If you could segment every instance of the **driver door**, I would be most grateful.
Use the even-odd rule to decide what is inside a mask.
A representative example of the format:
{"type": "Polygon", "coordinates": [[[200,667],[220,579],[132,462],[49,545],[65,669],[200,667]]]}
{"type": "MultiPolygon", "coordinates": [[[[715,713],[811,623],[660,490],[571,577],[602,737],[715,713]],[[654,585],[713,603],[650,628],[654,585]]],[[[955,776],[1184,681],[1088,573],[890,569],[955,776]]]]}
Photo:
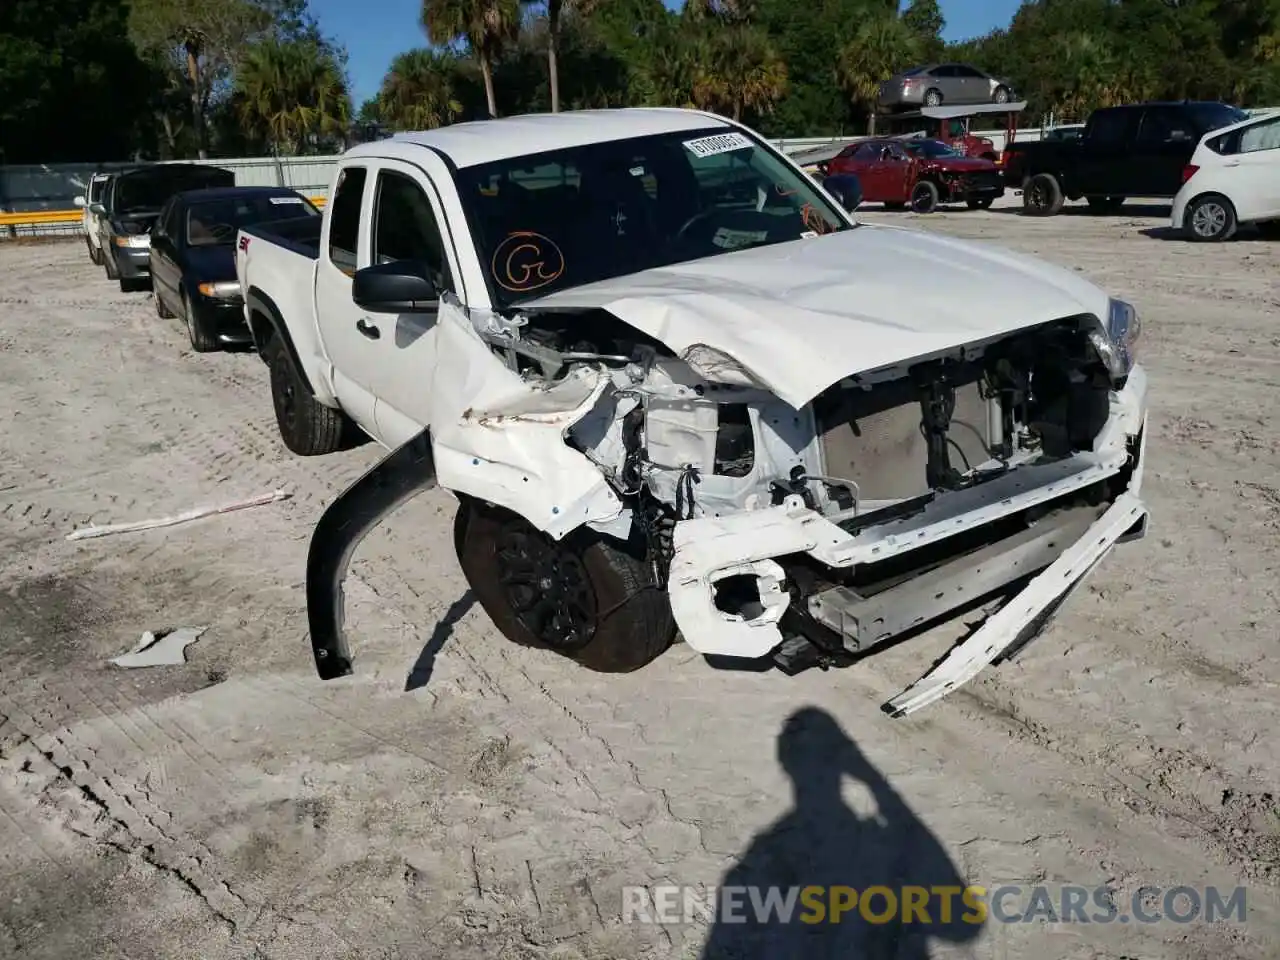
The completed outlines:
{"type": "Polygon", "coordinates": [[[375,415],[380,436],[393,448],[409,440],[436,420],[434,381],[439,358],[439,324],[466,320],[450,312],[460,313],[458,291],[454,278],[458,276],[458,265],[451,260],[452,243],[448,242],[446,222],[436,187],[421,169],[396,161],[380,160],[372,192],[370,264],[379,264],[403,260],[425,263],[441,297],[437,312],[375,316],[374,321],[383,335],[374,343],[379,352],[378,402],[375,415]]]}
{"type": "Polygon", "coordinates": [[[913,163],[911,157],[903,147],[896,143],[890,143],[885,145],[882,164],[883,168],[883,188],[886,203],[904,203],[909,200],[912,187],[913,163]]]}

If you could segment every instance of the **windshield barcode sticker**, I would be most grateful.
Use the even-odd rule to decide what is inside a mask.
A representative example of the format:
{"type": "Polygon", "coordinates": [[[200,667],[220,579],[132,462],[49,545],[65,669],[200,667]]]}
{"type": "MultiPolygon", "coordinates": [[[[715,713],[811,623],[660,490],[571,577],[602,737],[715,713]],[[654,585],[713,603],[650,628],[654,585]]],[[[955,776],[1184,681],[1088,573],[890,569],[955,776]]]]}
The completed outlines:
{"type": "Polygon", "coordinates": [[[746,137],[740,133],[732,132],[692,140],[683,142],[683,146],[697,157],[702,158],[753,147],[752,142],[746,137]]]}
{"type": "Polygon", "coordinates": [[[301,204],[303,200],[299,197],[291,197],[286,196],[282,197],[271,197],[269,199],[272,204],[301,204]]]}

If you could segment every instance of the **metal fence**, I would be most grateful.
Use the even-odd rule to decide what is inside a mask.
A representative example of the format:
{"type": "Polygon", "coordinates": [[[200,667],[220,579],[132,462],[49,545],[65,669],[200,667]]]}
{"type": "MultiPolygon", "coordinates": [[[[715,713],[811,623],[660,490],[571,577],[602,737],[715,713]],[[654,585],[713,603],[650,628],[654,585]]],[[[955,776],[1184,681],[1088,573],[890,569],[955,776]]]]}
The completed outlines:
{"type": "MultiPolygon", "coordinates": [[[[125,163],[81,163],[45,165],[0,166],[0,237],[75,235],[81,231],[81,215],[73,200],[83,194],[92,174],[127,169],[136,165],[125,163]]],[[[277,158],[272,157],[217,159],[207,162],[233,172],[238,185],[288,186],[323,204],[338,155],[328,156],[277,158]]],[[[787,154],[800,154],[852,140],[853,136],[836,137],[790,138],[771,141],[787,154]]],[[[1004,148],[1006,132],[1002,130],[972,131],[975,135],[990,138],[998,151],[1004,148]]],[[[1042,139],[1040,127],[1016,130],[1015,140],[1022,141],[1042,139]]],[[[1246,111],[1254,115],[1276,112],[1279,108],[1256,108],[1246,111]]]]}

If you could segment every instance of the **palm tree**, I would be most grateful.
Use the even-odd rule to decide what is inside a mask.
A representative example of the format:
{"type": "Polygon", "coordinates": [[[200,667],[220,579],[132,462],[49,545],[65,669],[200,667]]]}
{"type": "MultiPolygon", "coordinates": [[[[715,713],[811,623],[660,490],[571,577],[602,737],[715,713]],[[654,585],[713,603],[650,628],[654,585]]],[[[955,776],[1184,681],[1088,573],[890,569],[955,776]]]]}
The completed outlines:
{"type": "Polygon", "coordinates": [[[787,66],[771,44],[763,29],[741,25],[714,27],[709,38],[710,57],[698,59],[695,69],[693,98],[700,106],[727,114],[740,121],[745,108],[766,114],[785,92],[787,85],[787,66]]]}
{"type": "Polygon", "coordinates": [[[521,18],[521,0],[423,0],[421,22],[431,43],[444,46],[464,41],[478,62],[482,73],[490,117],[498,116],[493,81],[493,64],[502,49],[518,35],[521,18]]]}
{"type": "Polygon", "coordinates": [[[552,112],[560,112],[560,99],[557,57],[563,15],[570,10],[579,16],[587,16],[596,8],[600,0],[547,0],[547,16],[548,38],[547,50],[551,108],[552,112]]]}
{"type": "Polygon", "coordinates": [[[351,103],[342,69],[330,51],[312,40],[283,41],[271,39],[256,44],[247,51],[237,77],[237,100],[242,121],[250,128],[264,134],[276,152],[299,152],[318,138],[344,136],[351,117],[351,103]]]}
{"type": "Polygon", "coordinates": [[[399,55],[393,60],[377,97],[378,112],[381,119],[396,130],[424,130],[446,125],[453,122],[463,109],[457,95],[458,60],[454,54],[418,48],[399,55]]]}
{"type": "Polygon", "coordinates": [[[911,65],[920,55],[920,39],[898,16],[883,16],[864,22],[840,54],[837,70],[841,84],[853,103],[866,109],[870,117],[869,132],[874,133],[875,106],[878,96],[880,83],[899,70],[911,65]]]}

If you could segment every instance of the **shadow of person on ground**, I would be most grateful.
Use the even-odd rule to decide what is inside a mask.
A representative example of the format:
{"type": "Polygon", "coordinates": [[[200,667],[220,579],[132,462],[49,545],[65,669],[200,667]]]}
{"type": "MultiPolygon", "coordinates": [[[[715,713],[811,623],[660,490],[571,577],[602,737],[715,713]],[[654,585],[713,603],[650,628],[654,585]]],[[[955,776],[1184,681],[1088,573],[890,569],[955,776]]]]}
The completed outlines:
{"type": "Polygon", "coordinates": [[[453,627],[469,612],[475,602],[474,594],[468,589],[458,600],[453,603],[436,625],[431,636],[417,658],[406,679],[405,692],[410,692],[426,687],[434,670],[435,660],[452,631],[453,627]]]}
{"type": "Polygon", "coordinates": [[[815,960],[827,957],[845,960],[928,960],[930,939],[969,944],[980,936],[985,911],[971,909],[961,894],[966,884],[939,841],[916,816],[826,711],[806,707],[789,717],[778,739],[778,760],[793,782],[794,808],[754,840],[742,859],[724,877],[716,899],[716,914],[701,960],[815,960]],[[841,791],[845,776],[866,786],[875,802],[877,814],[864,819],[846,806],[841,791]],[[770,893],[784,905],[794,890],[795,907],[788,921],[779,920],[779,911],[767,911],[770,893]],[[923,907],[904,916],[903,902],[913,896],[923,907]],[[843,903],[837,921],[832,922],[833,906],[843,903]]]}

